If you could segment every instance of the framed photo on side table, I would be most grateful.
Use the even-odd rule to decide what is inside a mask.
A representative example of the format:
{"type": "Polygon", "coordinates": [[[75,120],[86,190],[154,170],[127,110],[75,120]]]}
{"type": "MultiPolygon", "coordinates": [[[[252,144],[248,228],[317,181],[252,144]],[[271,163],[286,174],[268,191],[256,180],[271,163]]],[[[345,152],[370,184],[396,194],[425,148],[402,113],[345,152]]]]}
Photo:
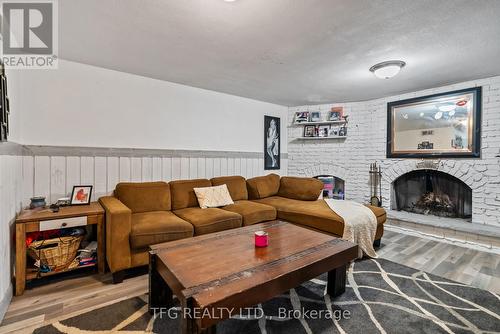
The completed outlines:
{"type": "Polygon", "coordinates": [[[93,185],[77,185],[77,186],[73,186],[73,188],[70,201],[70,205],[89,205],[91,201],[91,197],[93,185]]]}

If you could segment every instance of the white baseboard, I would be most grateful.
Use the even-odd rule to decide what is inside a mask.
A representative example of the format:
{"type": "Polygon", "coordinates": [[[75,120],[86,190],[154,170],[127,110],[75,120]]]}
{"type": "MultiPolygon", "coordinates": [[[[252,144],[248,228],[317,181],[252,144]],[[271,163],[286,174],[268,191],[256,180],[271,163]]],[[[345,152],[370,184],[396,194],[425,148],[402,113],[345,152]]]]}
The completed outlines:
{"type": "Polygon", "coordinates": [[[0,300],[0,325],[2,321],[8,308],[12,298],[13,294],[13,288],[12,284],[10,284],[7,290],[0,300]]]}

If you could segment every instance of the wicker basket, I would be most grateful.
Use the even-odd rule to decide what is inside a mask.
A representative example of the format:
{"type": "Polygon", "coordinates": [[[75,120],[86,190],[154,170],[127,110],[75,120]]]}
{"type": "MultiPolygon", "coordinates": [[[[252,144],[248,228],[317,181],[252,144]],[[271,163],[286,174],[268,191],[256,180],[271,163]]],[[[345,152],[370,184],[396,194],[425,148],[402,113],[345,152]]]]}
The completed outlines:
{"type": "Polygon", "coordinates": [[[56,238],[32,242],[28,249],[28,254],[35,260],[40,260],[40,265],[46,265],[53,271],[65,270],[69,264],[75,259],[78,250],[83,237],[81,236],[75,237],[71,236],[56,238]]]}

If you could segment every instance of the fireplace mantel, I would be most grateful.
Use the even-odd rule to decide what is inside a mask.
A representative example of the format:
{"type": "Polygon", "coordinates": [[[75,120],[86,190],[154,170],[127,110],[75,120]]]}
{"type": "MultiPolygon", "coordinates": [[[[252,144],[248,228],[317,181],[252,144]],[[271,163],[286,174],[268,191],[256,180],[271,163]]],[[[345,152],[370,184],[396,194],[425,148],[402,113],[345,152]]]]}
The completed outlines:
{"type": "Polygon", "coordinates": [[[441,160],[423,160],[416,163],[416,169],[427,169],[438,170],[441,165],[441,160]]]}

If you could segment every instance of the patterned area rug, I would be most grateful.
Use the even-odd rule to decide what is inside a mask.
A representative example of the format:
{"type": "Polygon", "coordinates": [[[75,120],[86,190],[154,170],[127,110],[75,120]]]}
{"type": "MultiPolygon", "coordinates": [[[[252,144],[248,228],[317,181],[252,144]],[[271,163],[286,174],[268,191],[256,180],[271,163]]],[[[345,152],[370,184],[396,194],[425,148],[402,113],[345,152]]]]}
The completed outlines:
{"type": "MultiPolygon", "coordinates": [[[[217,333],[398,333],[500,333],[500,297],[496,294],[451,281],[382,259],[357,261],[348,272],[348,286],[345,293],[332,300],[326,293],[326,274],[311,280],[294,289],[236,317],[217,324],[217,333]]],[[[180,320],[180,311],[178,307],[171,309],[170,317],[166,314],[156,318],[149,315],[147,305],[147,295],[130,299],[59,322],[38,329],[34,332],[38,334],[65,333],[107,333],[111,332],[140,333],[179,333],[180,320]]]]}

